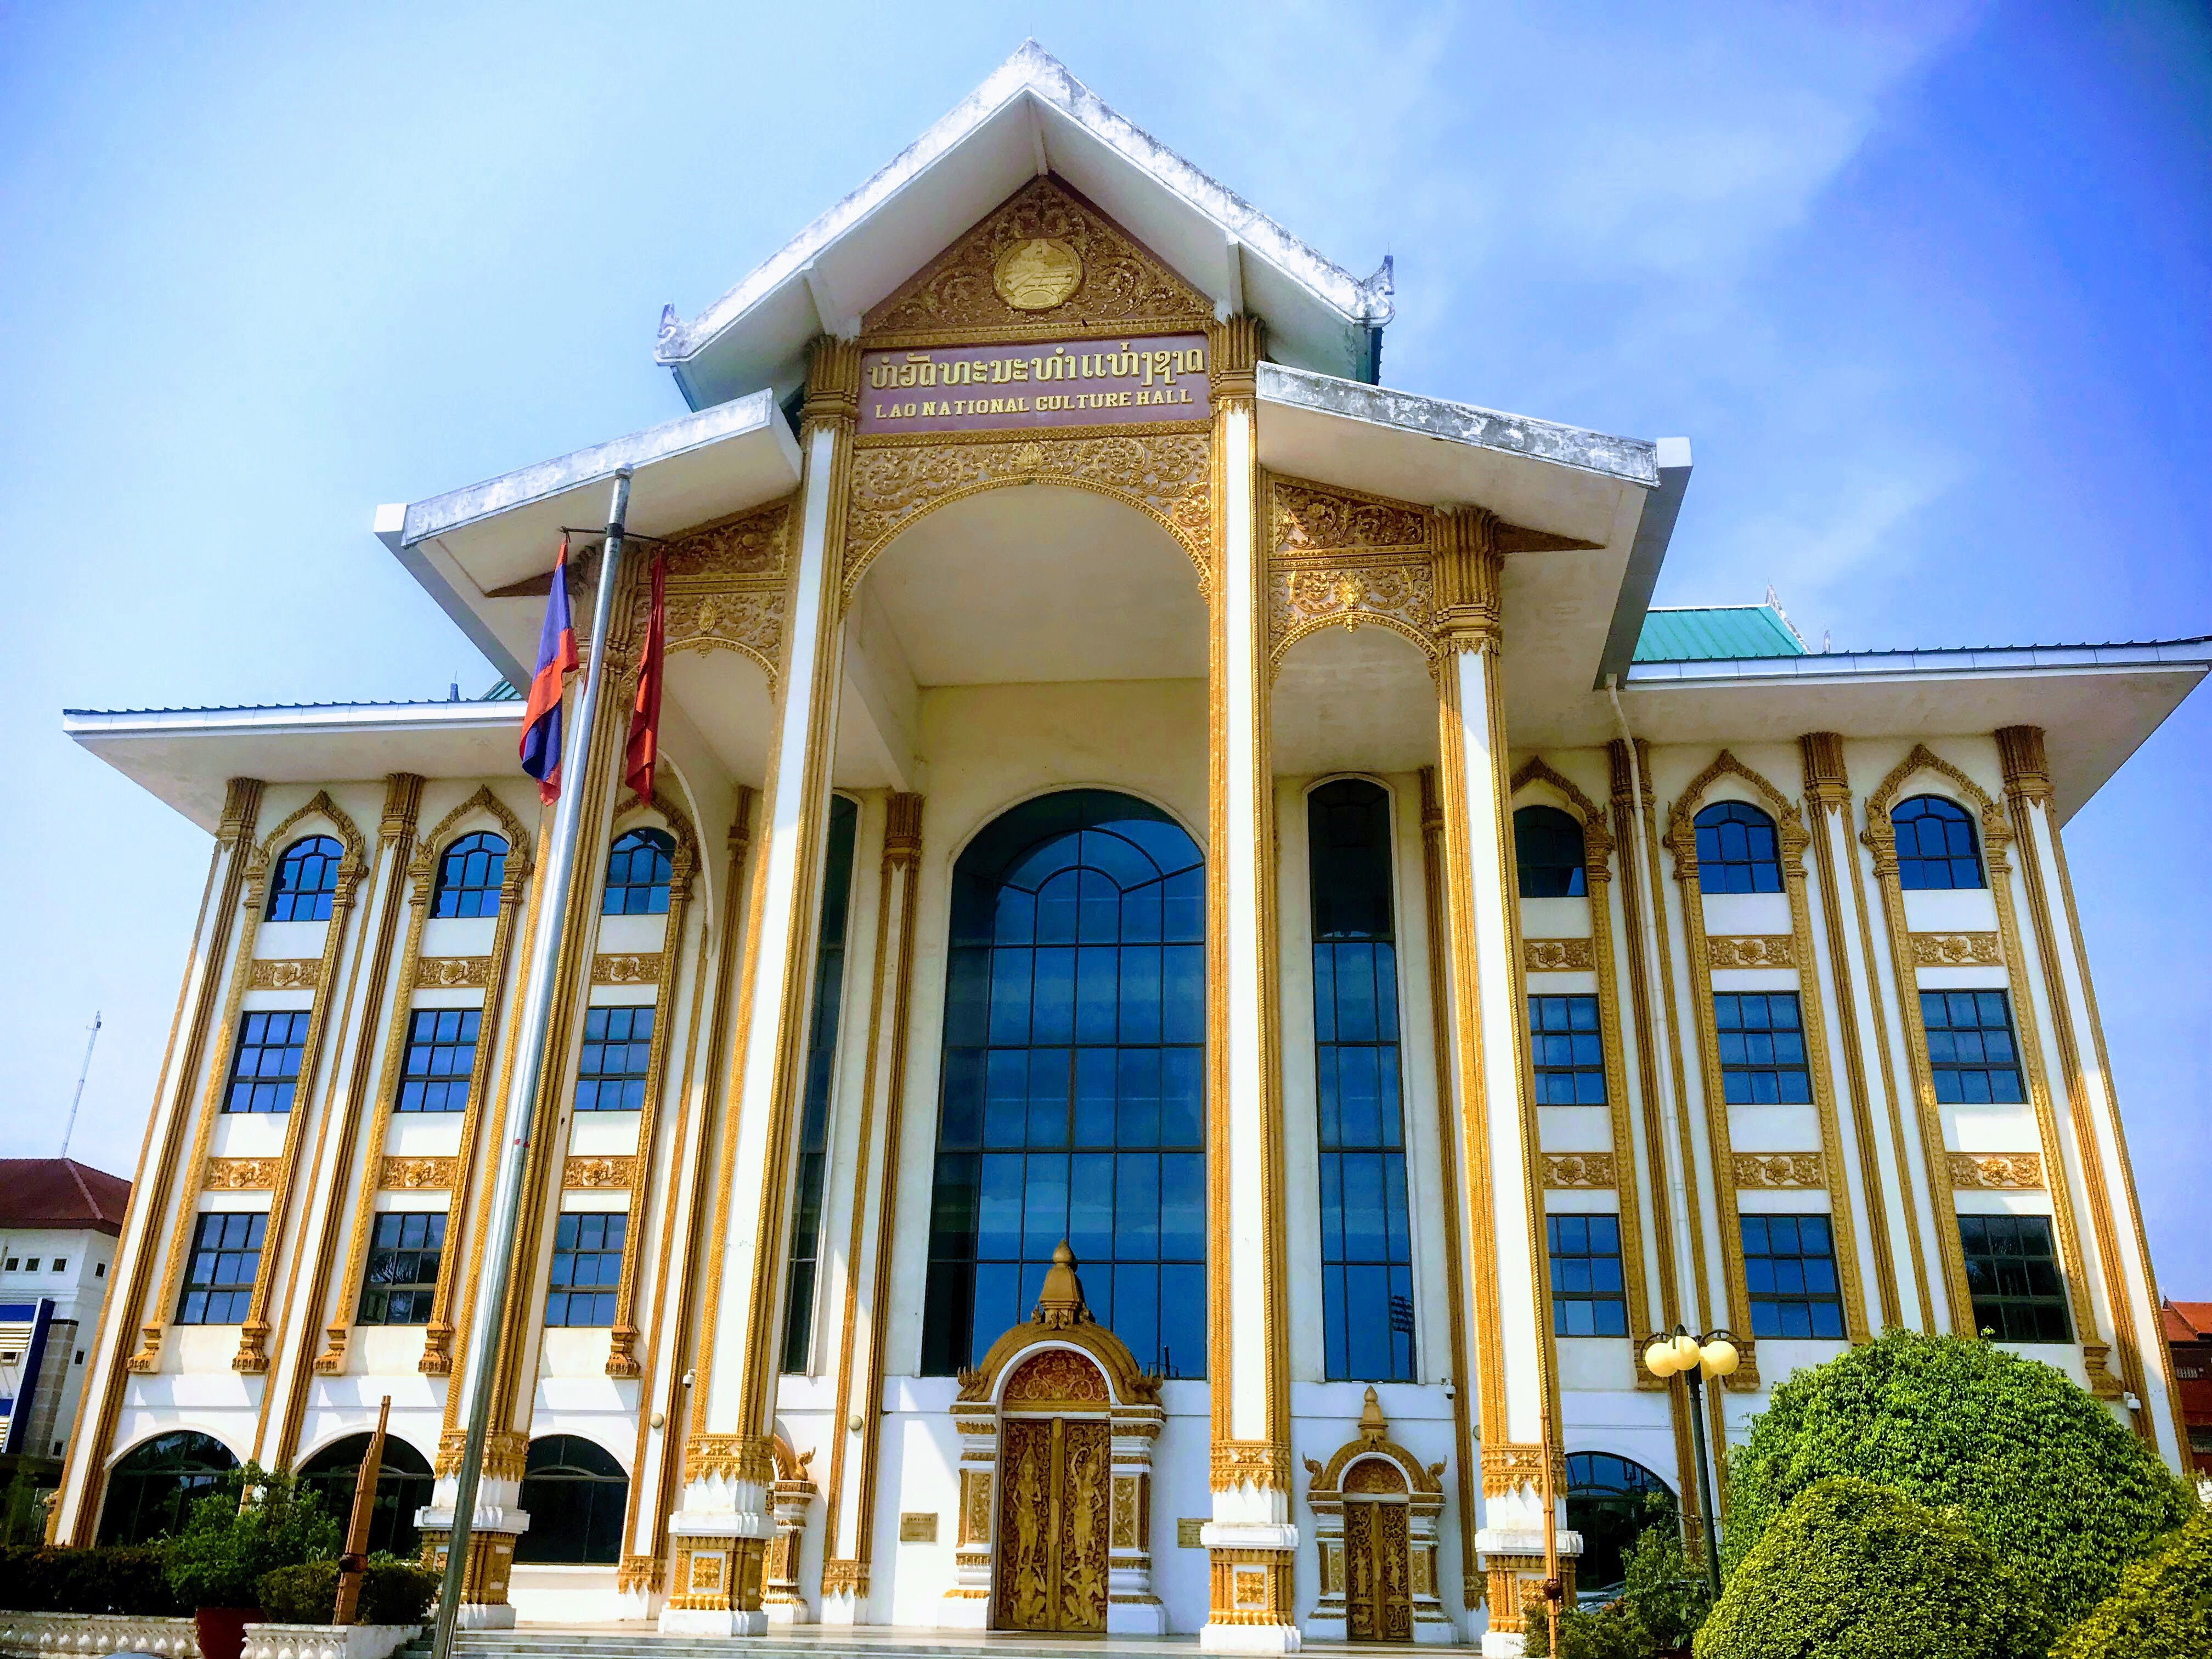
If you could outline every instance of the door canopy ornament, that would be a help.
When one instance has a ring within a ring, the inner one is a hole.
[[[1304,1623],[1308,1636],[1317,1639],[1451,1643],[1457,1634],[1439,1599],[1437,1563],[1437,1522],[1443,1503],[1443,1462],[1426,1465],[1392,1439],[1374,1387],[1368,1388],[1356,1437],[1340,1448],[1325,1465],[1308,1457],[1308,1503],[1315,1516],[1320,1565],[1320,1601]]]

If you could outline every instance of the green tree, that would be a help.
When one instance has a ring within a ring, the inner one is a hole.
[[[1973,1528],[1954,1514],[1940,1514],[1902,1494],[1849,1477],[1830,1477],[1801,1492],[1736,1564],[1693,1645],[1697,1659],[2018,1659],[2042,1653],[2051,1631],[2041,1609]]]
[[[2079,1619],[2113,1589],[2126,1565],[2143,1556],[2197,1509],[2192,1494],[2110,1411],[2057,1370],[1977,1340],[1893,1332],[1784,1382],[1732,1460],[1727,1557],[1745,1559],[1790,1504],[1817,1481],[1847,1475],[1895,1490],[1936,1510],[1955,1511],[2018,1574],[2060,1626]]]
[[[2117,1589],[2055,1644],[2050,1659],[2200,1659],[2212,1652],[2212,1512],[2200,1510],[2156,1554],[2127,1568]]]
[[[173,1590],[185,1605],[193,1607],[252,1607],[258,1580],[277,1569],[337,1555],[340,1542],[339,1524],[324,1510],[319,1495],[287,1471],[269,1471],[252,1463],[231,1471],[193,1507],[185,1529],[166,1549],[165,1572]]]

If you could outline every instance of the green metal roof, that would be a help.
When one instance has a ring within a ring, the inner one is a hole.
[[[1805,647],[1775,606],[1765,605],[1656,609],[1648,612],[1632,659],[1637,662],[1673,662],[1771,658],[1805,655]]]

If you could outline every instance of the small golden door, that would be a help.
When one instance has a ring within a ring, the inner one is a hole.
[[[1110,1440],[1106,1421],[1057,1418],[1007,1418],[1003,1423],[997,1545],[1000,1553],[995,1622],[998,1628],[1072,1634],[1103,1634],[1106,1629]]]
[[[1345,1503],[1347,1636],[1355,1641],[1407,1642],[1412,1639],[1408,1510],[1406,1504],[1355,1501]]]

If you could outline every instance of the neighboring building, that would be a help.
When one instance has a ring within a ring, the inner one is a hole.
[[[2212,1476],[2212,1303],[2166,1300],[2162,1304],[2163,1324],[2193,1467],[2201,1475]]]
[[[2067,1371],[2178,1468],[2185,1445],[2059,830],[2212,667],[2212,642],[1811,655],[1771,607],[1647,613],[1691,466],[1685,441],[1620,439],[1377,385],[1390,276],[1354,278],[1127,124],[1030,46],[908,151],[690,324],[667,316],[657,347],[694,414],[376,518],[383,542],[509,678],[527,684],[562,526],[599,523],[617,466],[633,469],[629,525],[666,548],[668,665],[659,791],[641,806],[617,786],[647,588],[642,553],[617,578],[609,696],[567,755],[588,836],[562,951],[512,1316],[504,1322],[466,1615],[756,1632],[774,1621],[1204,1634],[1209,1649],[1280,1653],[1310,1634],[1520,1645],[1521,1601],[1542,1571],[1546,1457],[1607,1559],[1650,1491],[1689,1494],[1686,1408],[1638,1369],[1638,1338],[1676,1320],[1738,1332],[1747,1358],[1722,1398],[1735,1433],[1781,1378],[1888,1327],[1994,1334]],[[76,740],[215,834],[213,864],[86,1412],[57,1513],[63,1540],[143,1534],[236,1459],[342,1472],[386,1396],[431,1552],[449,1526],[495,1151],[518,1123],[516,1031],[550,820],[514,763],[520,708],[510,695],[466,703],[70,714]],[[596,593],[597,538],[568,567],[581,635]]]
[[[76,1417],[93,1339],[131,1192],[131,1182],[70,1159],[0,1158],[0,1454],[47,1460],[60,1456]]]

